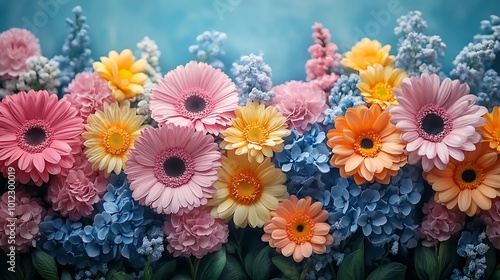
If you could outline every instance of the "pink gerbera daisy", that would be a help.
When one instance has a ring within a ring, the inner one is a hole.
[[[168,124],[159,128],[148,128],[143,131],[140,137],[135,143],[135,148],[131,149],[125,172],[131,182],[130,188],[133,192],[133,198],[137,200],[142,204],[149,206],[158,213],[171,214],[180,214],[188,212],[194,208],[205,204],[216,190],[212,185],[217,179],[216,169],[221,166],[221,156],[213,137],[200,131],[195,131],[191,128]]]
[[[415,164],[421,159],[424,171],[430,171],[434,166],[442,170],[446,167],[451,157],[459,161],[464,160],[464,151],[471,151],[475,149],[475,144],[482,138],[475,128],[482,125],[486,122],[482,117],[487,111],[486,107],[475,105],[476,96],[469,94],[469,87],[465,84],[460,84],[459,80],[444,79],[441,84],[439,77],[435,74],[422,74],[420,78],[416,77],[406,78],[402,83],[400,89],[394,87],[393,92],[400,106],[392,106],[388,108],[392,116],[391,121],[402,132],[401,139],[407,142],[406,151],[409,164]]]
[[[152,113],[152,118],[160,124],[171,123],[181,126],[186,126],[194,128],[199,131],[205,131],[217,135],[226,128],[231,125],[231,120],[234,116],[233,112],[238,106],[238,98],[236,88],[234,84],[228,76],[219,70],[205,63],[199,63],[192,61],[185,66],[179,66],[165,75],[153,89],[150,106]]]
[[[31,90],[27,93],[23,92],[8,96],[0,103],[0,169],[6,176],[9,166],[16,168],[16,178],[25,185],[31,178],[39,187],[44,182],[48,182],[50,174],[58,174],[64,169],[71,168],[75,160],[73,155],[81,152],[82,144],[83,121],[74,107],[68,101],[58,100],[57,95],[51,95],[46,91],[35,91]]]

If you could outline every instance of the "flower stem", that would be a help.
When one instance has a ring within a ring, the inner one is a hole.
[[[191,271],[192,279],[197,279],[196,277],[200,262],[200,259],[196,258],[194,259],[194,263],[193,265],[192,257],[188,259],[189,265]]]

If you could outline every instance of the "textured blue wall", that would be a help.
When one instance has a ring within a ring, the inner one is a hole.
[[[24,27],[30,29],[40,39],[43,55],[49,57],[59,53],[66,35],[65,18],[72,16],[71,9],[77,5],[81,6],[90,26],[91,43],[94,59],[107,54],[109,50],[136,49],[136,43],[146,36],[156,41],[162,53],[161,65],[164,72],[188,61],[194,57],[187,50],[189,45],[194,44],[196,35],[206,30],[219,30],[227,33],[228,39],[225,44],[226,56],[223,60],[227,67],[242,54],[263,53],[266,61],[273,69],[273,84],[279,84],[291,79],[305,79],[304,65],[309,56],[307,48],[312,42],[310,26],[315,22],[320,22],[331,31],[333,42],[340,46],[340,52],[345,52],[363,35],[393,46],[391,53],[396,54],[396,37],[393,32],[398,17],[412,10],[421,10],[429,26],[426,35],[440,35],[448,46],[443,64],[448,72],[454,57],[472,38],[479,30],[481,20],[488,19],[490,14],[500,15],[500,1],[496,0],[391,0],[387,1],[359,0],[342,1],[334,0],[172,0],[165,1],[97,0],[78,1],[68,0],[0,0],[0,32],[12,27]]]

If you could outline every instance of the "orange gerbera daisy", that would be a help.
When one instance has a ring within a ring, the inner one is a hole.
[[[495,106],[490,114],[488,113],[483,116],[487,122],[484,126],[480,127],[479,130],[483,137],[483,142],[488,142],[490,147],[500,153],[500,106]]]
[[[327,145],[332,148],[333,155],[329,163],[340,169],[340,175],[345,178],[352,176],[357,184],[361,184],[367,181],[372,182],[376,181],[383,184],[389,183],[390,177],[396,175],[400,167],[406,164],[407,157],[404,153],[405,143],[400,140],[400,132],[394,125],[389,122],[391,116],[389,112],[382,110],[379,105],[374,104],[369,108],[363,105],[348,109],[345,116],[338,116],[335,120],[335,129],[330,130],[327,135],[328,139]]]
[[[429,172],[423,173],[424,177],[431,186],[435,192],[434,200],[450,209],[454,209],[458,204],[458,208],[469,216],[473,216],[481,210],[489,210],[491,207],[491,200],[500,195],[500,156],[485,143],[478,143],[474,151],[465,152],[464,161],[459,161],[455,159],[451,159],[444,170],[434,168]]]
[[[333,243],[333,237],[329,233],[330,225],[325,222],[328,217],[328,211],[322,210],[322,206],[321,202],[316,202],[311,204],[312,199],[309,196],[299,200],[296,196],[292,195],[289,199],[284,200],[276,210],[271,212],[272,219],[264,225],[264,234],[261,239],[265,242],[269,242],[270,246],[276,249],[280,253],[287,257],[293,255],[293,259],[297,262],[302,261],[304,257],[310,257],[313,252],[317,254],[322,254],[326,252],[326,246]]]
[[[392,46],[388,45],[382,46],[380,42],[376,40],[371,40],[367,38],[363,38],[362,40],[357,43],[352,47],[351,51],[346,52],[344,57],[341,62],[345,68],[350,68],[356,70],[366,70],[368,66],[371,66],[376,64],[380,64],[383,66],[388,66],[392,65],[396,57],[388,54]]]

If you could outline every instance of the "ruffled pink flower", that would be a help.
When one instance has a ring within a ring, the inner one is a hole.
[[[205,208],[196,208],[189,212],[182,215],[170,215],[170,221],[165,222],[163,229],[167,237],[167,249],[175,257],[180,256],[189,257],[193,255],[197,258],[201,258],[207,254],[221,249],[223,243],[227,242],[229,233],[228,226],[222,220],[213,218]]]
[[[69,169],[73,166],[75,154],[81,153],[83,140],[82,136],[83,128],[83,119],[77,115],[78,111],[68,102],[64,100],[58,100],[57,95],[50,94],[46,91],[35,91],[31,90],[27,93],[23,92],[5,97],[0,104],[0,170],[7,177],[9,167],[14,167],[16,171],[16,178],[25,185],[31,178],[37,186],[41,186],[43,182],[48,182],[50,174],[54,175],[60,173],[65,169]]]
[[[0,202],[0,246],[5,252],[10,251],[10,246],[15,246],[17,251],[22,252],[27,252],[30,247],[35,247],[40,234],[39,229],[39,224],[47,211],[40,205],[39,199],[33,198],[25,191],[15,191],[15,201],[12,201],[13,194],[9,192],[5,192],[2,196]],[[9,239],[10,235],[15,236],[15,244],[10,244]],[[11,207],[14,202],[15,206]],[[12,232],[13,229],[16,233]]]
[[[76,75],[73,81],[68,85],[67,90],[70,93],[61,98],[70,102],[73,106],[77,108],[81,117],[86,121],[88,116],[94,113],[98,110],[103,110],[104,103],[111,103],[116,101],[114,97],[111,95],[111,91],[108,85],[108,82],[95,73],[91,72],[83,72]]]
[[[444,170],[451,157],[461,162],[464,158],[464,151],[475,151],[475,144],[481,140],[481,136],[476,129],[487,122],[482,116],[489,111],[484,107],[475,105],[476,96],[469,93],[469,85],[461,84],[459,80],[444,79],[441,83],[439,76],[435,74],[429,75],[425,73],[418,77],[404,78],[400,88],[394,88],[393,92],[400,106],[390,106],[387,110],[392,114],[391,121],[402,132],[401,137],[407,144],[405,151],[408,155],[409,164],[415,164],[421,160],[424,171],[429,171],[434,167]]]
[[[34,36],[31,32],[25,29],[16,28],[12,28],[0,34],[0,76],[13,77],[18,77],[20,73],[25,72],[29,69],[24,61],[31,56],[41,56],[41,50],[38,38]]]
[[[308,50],[311,54],[311,59],[308,60],[305,65],[307,77],[307,81],[312,81],[322,89],[325,91],[329,91],[333,87],[334,83],[338,80],[339,76],[332,71],[332,67],[341,59],[341,55],[336,53],[338,46],[330,42],[331,36],[328,29],[324,28],[320,23],[316,23],[311,27],[314,31],[312,36],[316,44],[310,46]]]
[[[496,197],[492,202],[492,205],[489,211],[482,213],[481,217],[486,225],[486,234],[489,240],[496,249],[500,249],[500,197]]]
[[[446,241],[455,233],[459,232],[464,226],[466,217],[464,212],[462,212],[457,208],[450,210],[440,204],[435,202],[434,198],[431,198],[428,203],[425,203],[422,209],[423,213],[427,216],[424,217],[420,228],[418,228],[418,233],[421,238],[424,238],[422,245],[429,247],[433,246],[439,242]]]
[[[284,84],[274,87],[275,96],[273,100],[273,105],[287,118],[288,128],[297,130],[301,134],[309,129],[314,123],[323,121],[324,117],[324,112],[328,107],[326,103],[326,93],[313,83],[306,83],[299,81],[291,81]]]

